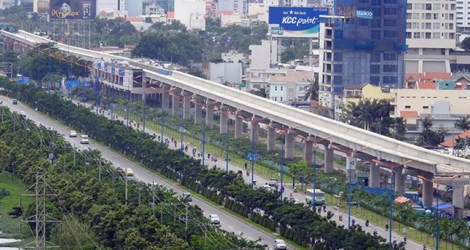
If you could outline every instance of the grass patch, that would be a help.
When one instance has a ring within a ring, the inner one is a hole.
[[[0,202],[0,230],[3,234],[0,236],[3,238],[23,238],[32,236],[31,232],[28,228],[26,224],[23,225],[23,235],[20,234],[20,222],[22,218],[21,216],[17,218],[11,218],[8,214],[12,209],[14,207],[19,206],[20,195],[25,193],[25,186],[14,176],[4,172],[0,173],[0,190],[4,188],[11,194],[4,197]],[[23,197],[23,208],[26,209],[30,204],[34,203],[34,197]]]

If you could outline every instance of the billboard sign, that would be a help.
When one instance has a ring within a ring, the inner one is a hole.
[[[50,5],[49,9],[50,19],[88,19],[92,20],[96,15],[96,0],[50,0]]]
[[[363,19],[367,19],[369,20],[373,19],[373,13],[372,11],[362,10],[356,10],[356,18]]]
[[[328,8],[317,8],[295,7],[269,7],[269,21],[270,31],[273,37],[316,37],[319,31],[320,23],[320,15],[328,15]]]

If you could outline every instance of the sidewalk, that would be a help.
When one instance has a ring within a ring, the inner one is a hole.
[[[348,221],[347,206],[346,209],[346,213],[341,212],[339,207],[328,203],[326,207],[327,212],[323,212],[320,214],[325,217],[328,211],[330,211],[335,214],[331,219],[335,221],[339,225],[343,225],[346,229],[348,225]],[[379,235],[388,240],[389,238],[389,232],[385,230],[383,225],[379,226],[371,224],[367,227],[364,226],[365,221],[357,217],[351,216],[351,221],[354,219],[358,224],[362,226],[363,231],[373,234],[374,228]],[[292,183],[286,184],[284,186],[283,198],[287,198],[291,197],[297,200],[295,202],[305,203],[305,195],[300,193],[294,193],[292,189]],[[218,168],[225,170],[226,166],[225,155],[221,156],[221,155],[218,156],[219,160],[215,162],[207,158],[207,154],[212,152],[205,151],[205,165],[211,167],[215,165]],[[243,166],[240,167],[233,165],[229,160],[228,169],[234,172],[242,171],[245,183],[250,184],[252,179],[251,173],[247,176]],[[191,157],[192,157],[192,150],[194,146],[198,147],[198,151],[195,158],[200,159],[202,158],[197,156],[200,152],[200,145],[192,145],[188,142],[183,142],[184,145],[188,145],[188,150],[184,153]],[[422,245],[407,239],[406,249],[415,250],[422,249]],[[254,173],[254,180],[256,180],[256,187],[262,187],[268,180]],[[151,135],[155,134],[157,137],[156,141],[161,134],[161,131],[155,131],[146,127],[145,132]],[[176,148],[175,144],[170,142],[168,146],[172,149],[179,150],[181,144],[177,139]],[[396,239],[400,243],[403,238],[402,236],[393,232],[392,235],[392,239]],[[132,126],[135,130],[142,131],[142,126],[137,127],[137,126],[129,121],[129,126]],[[118,115],[114,114],[117,119],[124,122],[126,125],[126,118]],[[107,110],[99,114],[101,114],[109,119],[110,117]],[[247,160],[248,168],[251,172],[251,162]],[[335,169],[343,168],[345,167],[335,164]],[[343,220],[339,222],[339,215],[342,214]],[[164,139],[172,139],[165,135]],[[91,105],[86,104],[89,108]],[[96,113],[96,109],[92,111]],[[78,104],[83,106],[83,103]],[[428,250],[432,249],[428,247]]]

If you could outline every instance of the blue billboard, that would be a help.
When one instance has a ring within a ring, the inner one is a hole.
[[[320,26],[320,15],[328,15],[328,8],[317,8],[295,7],[269,7],[269,20],[270,32],[273,37],[313,37],[318,34]]]

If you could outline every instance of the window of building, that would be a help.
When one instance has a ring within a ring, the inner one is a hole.
[[[384,26],[389,27],[395,27],[397,24],[397,20],[395,19],[385,19],[384,22]]]
[[[274,97],[274,101],[277,101],[277,97]]]
[[[342,76],[334,76],[333,83],[333,85],[341,85],[342,83]]]
[[[397,72],[398,70],[398,66],[396,65],[383,65],[383,71],[386,72]]]
[[[342,73],[342,64],[334,64],[333,69],[335,74],[336,73]]]
[[[283,91],[283,86],[280,86],[280,91]]]
[[[288,90],[289,92],[293,92],[294,90],[294,88],[289,88]]]
[[[383,83],[388,84],[393,83],[397,83],[398,78],[395,76],[383,76]]]
[[[377,39],[375,40],[381,39],[381,31],[379,30],[371,30],[371,38],[373,39]]]
[[[406,37],[407,39],[411,39],[412,37],[411,32],[406,32]]]
[[[435,39],[439,39],[440,37],[440,33],[438,32],[433,32],[432,35],[433,33],[433,37],[431,38]]]
[[[426,10],[432,10],[432,5],[430,4],[426,4],[425,6]]]
[[[427,20],[431,20],[432,18],[432,17],[431,13],[426,13],[425,18]]]
[[[433,23],[433,29],[439,29],[440,27],[440,23]]]
[[[453,33],[449,33],[449,39],[455,39],[455,34]]]
[[[380,65],[370,65],[370,73],[373,74],[380,74]]]
[[[454,29],[453,25],[455,24],[451,23],[449,25],[449,29],[452,30]]]
[[[423,109],[429,109],[429,106],[423,106]]]
[[[397,35],[397,31],[395,30],[385,30],[384,33],[384,37],[387,38],[395,38]]]
[[[395,53],[384,53],[384,60],[387,61],[397,60],[397,54]]]
[[[411,109],[411,106],[410,105],[406,105],[405,108],[406,109]]]
[[[342,39],[343,37],[343,31],[341,30],[335,30],[334,33],[334,38],[338,39]]]
[[[372,20],[372,27],[375,28],[380,28],[381,26],[381,20],[379,19],[376,19]]]
[[[422,4],[420,3],[416,3],[414,7],[415,10],[422,10]]]
[[[278,88],[277,87],[276,85],[274,88],[274,89],[276,92]]]
[[[407,13],[406,16],[407,21],[408,20],[412,19],[412,14],[411,13]]]
[[[371,56],[371,62],[380,62],[380,54],[378,53],[371,53],[370,58]]]
[[[431,23],[425,23],[425,29],[431,29]]]
[[[433,18],[434,20],[438,20],[439,18],[439,14],[433,14]]]
[[[433,4],[433,10],[440,10],[441,8],[440,4]]]
[[[410,3],[407,4],[407,9],[410,10],[412,10],[412,4]]]
[[[397,13],[397,8],[384,8],[384,15],[396,15]]]
[[[425,39],[431,39],[431,32],[426,32],[425,35]]]
[[[374,85],[378,85],[380,82],[380,76],[371,76],[370,79],[370,83]]]
[[[337,62],[341,62],[342,60],[342,53],[340,52],[336,52],[332,55],[334,55],[334,61]]]
[[[368,26],[368,22],[369,24],[368,20],[362,19],[361,19],[359,23],[360,26]]]
[[[413,22],[412,24],[412,28],[415,29],[419,29],[419,22]]]
[[[372,5],[375,6],[380,6],[381,4],[381,0],[372,0]]]
[[[406,29],[411,29],[412,25],[410,22],[407,22],[406,25]]]
[[[280,97],[280,101],[282,102],[283,101],[283,97]]]
[[[454,20],[454,14],[449,14],[449,20]]]
[[[374,17],[381,17],[382,15],[382,9],[380,8],[372,8],[373,14],[374,12]]]
[[[420,32],[413,32],[413,38],[416,39],[420,39]]]

